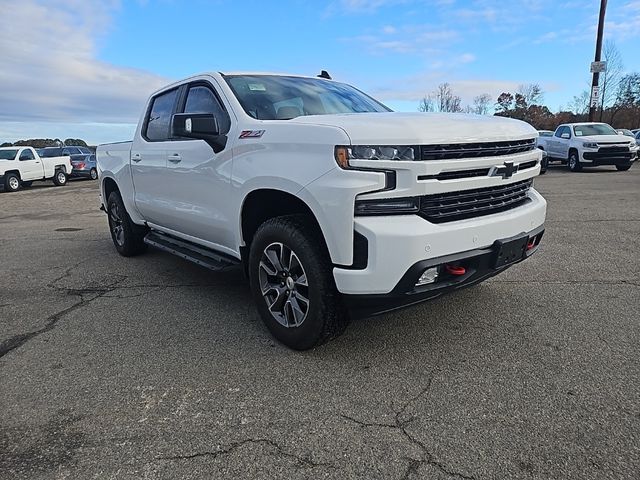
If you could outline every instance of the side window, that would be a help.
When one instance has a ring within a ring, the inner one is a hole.
[[[24,149],[20,155],[19,160],[21,161],[30,160],[34,160],[35,158],[32,151],[29,149]]]
[[[178,88],[168,92],[162,93],[153,99],[151,108],[147,118],[145,129],[145,137],[151,141],[161,141],[168,140],[170,136],[170,122],[178,91]]]
[[[77,149],[79,149],[81,154],[85,154],[87,155],[91,154],[91,152],[88,148],[84,147],[80,147]]]
[[[66,148],[62,150],[61,155],[63,156],[67,156],[71,155],[71,153],[69,149]]]
[[[206,86],[200,85],[189,87],[184,110],[184,113],[209,113],[215,115],[219,123],[220,132],[225,133],[229,131],[230,125],[229,117],[225,111],[212,90]]]
[[[557,129],[555,133],[555,137],[556,137],[560,138],[566,127],[561,127]]]

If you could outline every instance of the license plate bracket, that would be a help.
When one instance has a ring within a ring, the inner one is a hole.
[[[497,240],[495,243],[496,252],[494,258],[494,268],[500,268],[517,262],[525,256],[527,244],[529,237],[526,235],[503,240]]]

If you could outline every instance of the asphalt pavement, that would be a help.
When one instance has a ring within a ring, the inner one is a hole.
[[[640,473],[640,165],[623,174],[610,167],[576,173],[553,167],[534,184],[549,201],[547,228],[540,250],[531,259],[482,284],[406,310],[352,323],[343,336],[317,349],[300,354],[276,343],[258,318],[241,271],[217,274],[156,250],[132,259],[118,256],[110,240],[105,213],[99,212],[97,182],[75,180],[62,188],[42,183],[16,193],[0,193],[0,477],[4,479],[239,479],[243,478],[482,479],[633,479]]]

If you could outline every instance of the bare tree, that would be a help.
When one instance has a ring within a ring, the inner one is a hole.
[[[535,83],[530,84],[523,84],[519,86],[516,92],[516,96],[519,95],[522,97],[525,106],[534,105],[541,105],[544,99],[544,94],[539,84]]]
[[[423,112],[433,112],[434,110],[434,103],[433,99],[431,95],[427,95],[422,98],[418,107],[418,111]]]
[[[601,100],[600,121],[602,121],[603,111],[606,107],[611,105],[615,101],[617,88],[620,81],[623,70],[623,64],[621,55],[615,43],[611,40],[607,40],[604,45],[603,50],[603,59],[606,63],[606,70],[600,75],[600,88]]]
[[[474,105],[470,112],[481,115],[485,115],[489,113],[489,106],[492,100],[491,95],[485,93],[474,97],[473,101]]]
[[[587,113],[589,109],[590,94],[589,91],[585,90],[578,95],[573,97],[573,98],[569,105],[571,111],[579,115]]]
[[[434,94],[436,104],[439,112],[458,112],[462,111],[461,104],[461,97],[454,95],[449,83],[441,83],[437,88]]]

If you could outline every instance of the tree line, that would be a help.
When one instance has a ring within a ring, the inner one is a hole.
[[[7,142],[0,144],[0,147],[21,146],[30,146],[36,148],[54,147],[71,146],[82,146],[92,148],[83,140],[70,138],[63,140],[46,138],[48,139],[37,138],[39,139],[33,139],[19,140],[15,142]]]
[[[487,93],[474,97],[472,104],[463,107],[461,97],[455,94],[449,83],[442,83],[431,93],[423,97],[418,106],[418,110],[424,112],[454,112],[484,114],[492,113],[497,116],[513,118],[528,122],[537,129],[553,130],[560,124],[564,123],[588,121],[590,94],[588,89],[576,95],[566,107],[560,107],[558,112],[554,113],[544,103],[544,93],[539,84],[534,83],[521,85],[513,92],[502,92],[492,105],[492,97]],[[640,73],[634,72],[625,74],[620,53],[613,42],[606,42],[603,51],[603,60],[607,62],[607,69],[600,77],[600,89],[601,95],[595,119],[609,124],[616,128],[624,128],[631,129],[640,128]]]

